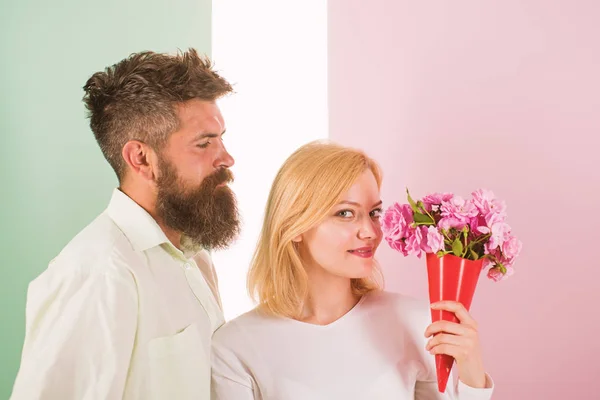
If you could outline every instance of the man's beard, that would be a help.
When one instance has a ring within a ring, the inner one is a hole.
[[[188,188],[179,178],[176,170],[172,164],[164,159],[160,159],[160,175],[157,181],[157,215],[167,227],[182,233],[181,243],[186,247],[210,249],[223,249],[229,246],[237,236],[239,232],[239,217],[235,195],[230,188],[224,185],[217,188],[218,185],[233,182],[233,174],[226,168],[221,168],[214,173],[204,178],[199,187]]]

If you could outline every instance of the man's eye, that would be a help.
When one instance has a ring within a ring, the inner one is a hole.
[[[197,147],[203,148],[207,148],[211,143],[212,142],[208,141],[207,142],[200,144],[197,145]]]

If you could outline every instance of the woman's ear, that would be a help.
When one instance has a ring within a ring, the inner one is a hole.
[[[292,239],[292,242],[297,243],[298,243],[302,242],[303,238],[302,239],[302,235],[299,235]]]

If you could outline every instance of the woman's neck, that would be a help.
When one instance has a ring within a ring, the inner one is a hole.
[[[309,285],[308,296],[303,308],[302,314],[299,319],[303,322],[321,325],[327,325],[339,319],[351,310],[358,302],[361,296],[355,294],[352,290],[351,283],[351,279],[332,275],[321,268],[316,268],[312,270],[307,270]]]

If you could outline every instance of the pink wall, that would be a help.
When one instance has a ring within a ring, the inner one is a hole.
[[[405,201],[404,189],[407,185],[416,197],[432,191],[451,191],[467,196],[472,190],[485,186],[507,201],[510,224],[525,246],[516,266],[516,274],[506,282],[495,284],[482,277],[471,310],[479,322],[487,367],[497,384],[495,400],[566,399],[600,399],[600,390],[595,384],[600,378],[599,254],[600,246],[600,175],[597,164],[600,129],[600,4],[596,1],[537,0],[492,2],[347,0],[329,0],[329,74],[331,138],[364,149],[381,162],[385,173],[383,198],[386,205],[395,200]],[[424,260],[404,258],[383,244],[378,256],[385,270],[388,289],[426,297]]]

